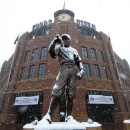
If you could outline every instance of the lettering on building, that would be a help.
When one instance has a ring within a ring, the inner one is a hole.
[[[47,22],[45,19],[45,21],[38,23],[34,25],[33,24],[32,31],[30,32],[35,38],[40,36],[49,35],[50,31],[50,25],[52,22],[52,20],[48,20]]]
[[[78,32],[80,35],[89,36],[95,38],[97,38],[98,32],[96,30],[96,26],[93,24],[89,23],[89,22],[77,19],[76,22],[77,20],[78,28]]]

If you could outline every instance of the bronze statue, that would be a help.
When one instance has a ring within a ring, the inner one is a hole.
[[[79,80],[83,77],[84,71],[84,69],[82,64],[81,59],[76,49],[72,48],[70,45],[71,41],[71,37],[67,34],[63,34],[61,37],[58,35],[56,35],[56,36],[49,46],[48,50],[52,58],[56,58],[58,56],[59,61],[60,65],[60,69],[57,77],[55,85],[53,86],[52,95],[49,108],[47,113],[43,118],[42,120],[45,119],[51,124],[52,120],[52,115],[54,112],[59,102],[65,91],[65,86],[67,86],[66,94],[67,98],[68,96],[67,101],[66,119],[66,123],[69,119],[72,119],[71,112],[72,112],[73,102],[74,99],[76,94],[77,80],[78,78]],[[78,73],[77,71],[77,67],[78,67],[80,71]],[[60,44],[58,45],[55,44]]]

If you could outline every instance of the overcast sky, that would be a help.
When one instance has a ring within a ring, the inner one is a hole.
[[[75,21],[76,23],[76,19],[84,20],[93,24],[95,24],[97,31],[101,31],[108,35],[109,34],[111,38],[112,44],[114,50],[122,59],[126,59],[129,63],[130,65],[130,31],[129,33],[130,27],[130,0],[4,0],[0,0],[0,68],[1,68],[4,61],[9,59],[10,57],[14,52],[15,48],[14,41],[18,35],[18,34],[22,35],[26,31],[30,32],[32,28],[33,25],[42,21],[52,19],[53,22],[54,20],[54,12],[63,8],[64,1],[65,1],[65,9],[72,10],[75,14]]]

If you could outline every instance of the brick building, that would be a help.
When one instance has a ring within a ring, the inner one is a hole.
[[[51,97],[51,91],[54,84],[57,75],[59,70],[59,66],[58,59],[52,59],[49,54],[47,50],[50,43],[57,34],[61,35],[65,33],[70,34],[72,41],[71,46],[77,49],[82,59],[82,61],[85,70],[85,74],[82,80],[78,81],[78,84],[76,98],[74,102],[73,110],[72,114],[77,121],[81,122],[85,122],[89,118],[102,124],[103,126],[103,130],[115,129],[122,130],[122,124],[124,119],[128,119],[130,115],[130,99],[129,95],[130,79],[130,71],[129,66],[126,60],[122,60],[113,50],[111,44],[110,39],[107,35],[102,32],[97,32],[95,25],[82,20],[77,20],[77,22],[74,22],[74,13],[69,10],[59,10],[54,13],[54,23],[50,20],[48,21],[40,22],[39,24],[33,25],[31,33],[26,32],[20,36],[15,52],[10,58],[9,60],[4,62],[0,74],[0,120],[1,124],[0,129],[5,130],[11,130],[14,128],[22,128],[23,125],[32,121],[33,121],[36,116],[40,120],[47,112]],[[38,96],[39,99],[37,105],[14,105],[16,97],[23,97],[25,96],[30,97],[34,96]],[[115,104],[108,104],[110,103],[102,104],[99,103],[93,104],[90,103],[89,95],[96,95],[97,97],[101,95],[105,96],[109,96],[113,98]],[[53,121],[62,121],[65,119],[58,113],[65,111],[65,101],[64,97],[63,97],[53,117]]]

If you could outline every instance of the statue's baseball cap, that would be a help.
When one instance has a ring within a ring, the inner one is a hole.
[[[68,37],[70,40],[71,42],[71,38],[70,35],[66,34],[64,34],[60,37],[63,39],[63,37]]]

